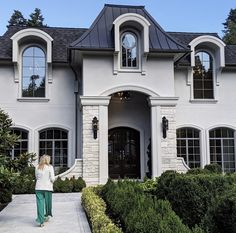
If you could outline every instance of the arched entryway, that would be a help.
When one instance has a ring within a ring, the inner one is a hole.
[[[108,149],[109,171],[109,177],[115,179],[128,177],[126,178],[140,178],[140,132],[132,128],[126,127],[115,127],[117,128],[110,129],[108,135]]]

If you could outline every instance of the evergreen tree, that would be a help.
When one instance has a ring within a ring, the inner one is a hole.
[[[12,133],[11,128],[12,124],[12,120],[9,117],[4,111],[0,109],[0,155],[6,155],[8,150],[12,148],[17,142],[19,138],[18,137],[17,135],[13,134]]]
[[[227,44],[236,44],[236,7],[235,9],[231,9],[227,19],[225,23],[223,23],[225,30],[222,31],[224,32],[223,41]]]
[[[27,24],[27,26],[36,27],[47,26],[43,24],[44,19],[41,13],[41,10],[39,8],[35,8],[34,12],[31,14],[30,15],[30,19],[28,19]]]
[[[27,22],[27,21],[24,17],[20,11],[16,10],[14,10],[14,12],[11,17],[9,21],[7,22],[10,23],[6,26],[9,28],[11,26],[26,26]]]

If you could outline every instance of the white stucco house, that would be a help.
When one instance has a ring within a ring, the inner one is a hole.
[[[7,112],[14,122],[13,131],[21,136],[19,143],[10,153],[13,158],[23,151],[35,152],[39,156],[45,153],[52,156],[52,162],[55,167],[71,167],[63,176],[82,176],[86,182],[92,184],[105,183],[109,177],[116,179],[125,177],[142,179],[149,173],[153,178],[170,169],[183,172],[190,168],[203,167],[207,164],[214,163],[220,164],[225,172],[235,171],[236,107],[236,45],[226,45],[216,33],[165,32],[161,27],[142,6],[105,5],[89,29],[45,27],[39,28],[20,27],[12,26],[0,38],[0,108]]]

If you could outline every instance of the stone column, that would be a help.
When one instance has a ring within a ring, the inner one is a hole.
[[[151,108],[151,134],[152,142],[151,140],[152,148],[152,177],[154,178],[160,176],[163,171],[172,169],[173,170],[177,170],[177,164],[176,141],[176,132],[175,111],[175,107],[177,103],[178,98],[174,97],[149,97],[149,104]],[[164,116],[167,118],[169,123],[169,129],[167,132],[167,136],[164,140],[162,133],[162,117]]]
[[[83,155],[83,177],[86,183],[93,185],[94,184],[104,183],[108,177],[108,138],[108,105],[111,97],[87,96],[80,96],[81,104],[83,108],[82,126],[83,130],[82,135]],[[92,121],[95,116],[99,120],[98,127],[97,139],[94,139],[93,134],[92,125]]]

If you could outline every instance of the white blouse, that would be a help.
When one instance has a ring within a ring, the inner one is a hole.
[[[53,183],[55,179],[55,176],[53,167],[50,165],[45,165],[43,170],[39,169],[38,170],[38,165],[35,169],[36,184],[35,189],[36,190],[42,190],[53,191]]]

